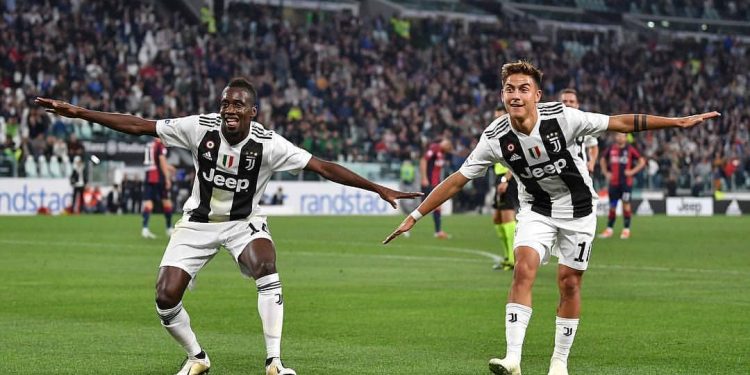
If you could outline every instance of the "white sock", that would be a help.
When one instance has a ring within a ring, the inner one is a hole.
[[[185,350],[191,358],[200,353],[202,350],[190,325],[190,318],[183,306],[181,301],[177,306],[169,309],[160,309],[157,305],[156,309],[161,320],[162,325],[170,334]]]
[[[283,314],[284,314],[282,290],[279,275],[276,273],[259,278],[255,281],[258,289],[258,310],[262,323],[267,351],[267,358],[280,357],[280,347],[283,323]]]
[[[554,359],[558,359],[565,363],[567,363],[568,356],[573,343],[579,322],[579,319],[573,319],[556,317],[555,348],[552,357]]]
[[[508,303],[506,306],[506,341],[507,345],[506,354],[506,358],[507,358],[520,363],[523,343],[526,331],[532,312],[531,308],[520,304],[512,303]]]

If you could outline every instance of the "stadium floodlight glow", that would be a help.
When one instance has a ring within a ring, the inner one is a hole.
[[[701,26],[701,30],[706,31],[708,30],[708,25],[706,24],[702,24]]]
[[[665,20],[662,20],[661,22],[661,26],[665,28],[668,28],[670,24],[669,21]]]
[[[653,21],[649,21],[648,20],[647,25],[650,28],[654,28],[655,26],[655,25]]]

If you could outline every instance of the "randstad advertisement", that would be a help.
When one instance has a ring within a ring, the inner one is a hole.
[[[330,182],[308,182],[270,181],[263,196],[261,210],[263,214],[272,215],[402,215],[405,213],[400,209],[394,209],[376,194],[371,192]],[[449,214],[452,207],[448,201],[442,208],[443,214]],[[383,185],[393,189],[399,189],[396,183],[384,183]],[[400,200],[399,207],[404,203]],[[417,198],[414,203],[420,202]],[[413,204],[407,207],[415,207]]]
[[[29,215],[36,214],[43,207],[47,208],[51,214],[59,214],[68,206],[72,205],[72,188],[69,181],[66,179],[41,178],[37,179],[15,178],[0,178],[0,215]]]

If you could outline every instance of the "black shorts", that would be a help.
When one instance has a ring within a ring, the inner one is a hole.
[[[170,200],[170,192],[166,188],[165,183],[144,183],[144,200],[158,201],[163,200]]]
[[[500,176],[496,179],[495,188],[495,192],[493,202],[493,208],[500,210],[513,210],[517,211],[520,205],[518,198],[518,190],[517,181],[512,177],[508,182],[508,186],[505,193],[500,194],[497,190],[497,186],[501,183],[502,176]]]
[[[613,201],[616,206],[618,200],[622,200],[624,204],[625,203],[629,203],[631,199],[632,186],[623,185],[609,185],[609,199],[611,204]]]

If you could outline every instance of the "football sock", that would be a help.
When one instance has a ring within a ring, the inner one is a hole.
[[[166,207],[164,208],[164,212],[166,223],[166,228],[171,228],[172,226],[172,214],[173,212],[172,207]]]
[[[149,209],[144,209],[142,213],[143,220],[142,223],[142,227],[147,229],[149,221],[151,212],[151,210]]]
[[[441,231],[441,212],[438,210],[434,210],[433,212],[433,216],[435,229],[435,233],[437,233]]]
[[[608,228],[612,228],[613,227],[616,220],[616,209],[611,207],[610,206],[608,217],[608,222],[607,226]]]
[[[505,234],[504,238],[506,251],[506,260],[510,263],[515,264],[514,255],[514,241],[516,225],[516,221],[512,221],[501,225],[504,229]]]
[[[526,330],[532,313],[532,308],[520,304],[512,303],[508,303],[506,306],[506,341],[507,345],[506,352],[506,358],[510,359],[517,362],[521,361],[522,348]]]
[[[258,310],[262,323],[267,352],[267,358],[280,357],[280,347],[282,332],[284,308],[281,283],[278,274],[274,273],[260,278],[256,280],[258,292]]]
[[[555,346],[552,358],[557,358],[563,362],[567,363],[568,356],[573,343],[579,322],[579,319],[573,319],[556,317]]]
[[[624,228],[628,229],[630,228],[631,218],[631,211],[629,210],[625,210],[623,211],[624,223]]]
[[[167,309],[162,309],[157,306],[156,309],[159,316],[164,327],[170,334],[185,350],[189,356],[196,357],[202,350],[190,325],[190,318],[180,301],[175,307]]]
[[[500,239],[501,245],[502,247],[503,245],[503,254],[507,261],[507,248],[505,248],[506,244],[505,237],[505,231],[503,225],[504,224],[494,224],[497,237]]]

